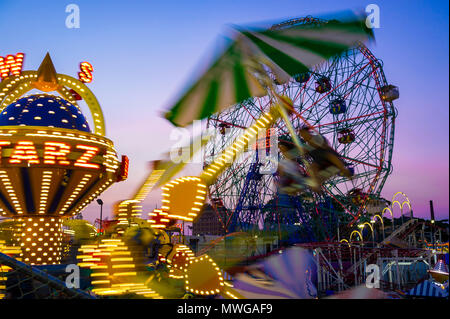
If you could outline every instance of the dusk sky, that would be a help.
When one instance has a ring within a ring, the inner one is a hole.
[[[157,1],[102,1],[98,0],[44,1],[0,0],[0,56],[22,52],[26,53],[24,70],[36,70],[47,52],[51,54],[57,72],[76,76],[80,61],[89,61],[94,67],[94,81],[88,85],[98,98],[105,116],[107,135],[114,142],[119,155],[126,154],[130,159],[129,180],[114,185],[101,196],[105,204],[104,216],[111,216],[112,204],[116,201],[129,198],[148,173],[148,161],[160,158],[170,147],[169,133],[174,127],[160,115],[186,84],[197,66],[198,68],[227,24],[245,24],[268,20],[277,21],[309,15],[318,16],[349,9],[363,9],[372,2],[380,7],[380,28],[375,30],[376,42],[369,45],[369,49],[382,61],[387,81],[400,87],[400,98],[394,102],[398,112],[396,124],[393,158],[393,173],[387,180],[382,195],[389,200],[396,191],[402,191],[409,196],[416,216],[429,218],[429,200],[434,200],[436,219],[447,219],[449,213],[449,1],[336,1],[332,0],[310,1],[293,0]],[[70,29],[65,26],[66,6],[73,3],[80,7],[80,29]],[[91,221],[98,217],[99,207],[93,202],[82,214]],[[160,202],[159,193],[154,191],[145,201],[146,212]],[[185,171],[186,175],[195,174],[198,170],[193,166]]]

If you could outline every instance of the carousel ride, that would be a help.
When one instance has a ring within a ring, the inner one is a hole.
[[[0,173],[2,182],[0,188],[0,216],[11,218],[18,226],[14,234],[15,240],[21,249],[20,257],[27,263],[34,265],[57,264],[61,262],[62,226],[63,220],[74,216],[111,185],[120,180],[121,163],[118,158],[112,141],[105,137],[105,128],[102,111],[97,100],[85,83],[70,76],[57,73],[48,53],[37,71],[24,71],[4,78],[0,85],[0,134],[1,156]],[[91,129],[77,102],[77,96],[84,100],[91,111],[95,126]],[[47,94],[54,91],[57,95]],[[30,90],[32,94],[24,96]]]

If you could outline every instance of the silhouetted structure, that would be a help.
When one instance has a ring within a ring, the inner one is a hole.
[[[223,229],[222,223],[225,223],[227,218],[226,215],[226,208],[222,207],[218,207],[217,211],[209,204],[204,205],[203,213],[199,217],[193,224],[192,233],[194,235],[215,235],[220,236],[225,234],[224,227]]]

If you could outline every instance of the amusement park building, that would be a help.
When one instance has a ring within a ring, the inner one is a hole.
[[[198,217],[198,219],[193,223],[192,234],[195,235],[214,235],[219,236],[225,234],[224,229],[219,219],[219,215],[223,222],[227,216],[225,207],[217,207],[217,213],[211,205],[207,204],[204,207],[202,215]]]

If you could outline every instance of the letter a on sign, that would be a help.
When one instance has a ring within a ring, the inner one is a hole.
[[[65,283],[67,288],[76,288],[76,289],[80,288],[80,267],[74,264],[69,264],[68,266],[67,264],[65,271],[69,274],[66,279]]]
[[[366,8],[366,12],[368,15],[366,18],[366,24],[367,28],[380,28],[380,9],[378,5],[374,4],[369,4]]]
[[[380,282],[379,284],[380,278],[380,273],[379,266],[375,264],[369,264],[366,269],[366,273],[369,273],[367,277],[366,278],[366,287],[369,288],[379,288],[380,286]]]
[[[78,5],[74,4],[69,4],[68,6],[67,4],[65,11],[66,13],[70,13],[67,17],[65,23],[67,28],[71,29],[74,28],[80,28],[80,10]]]

